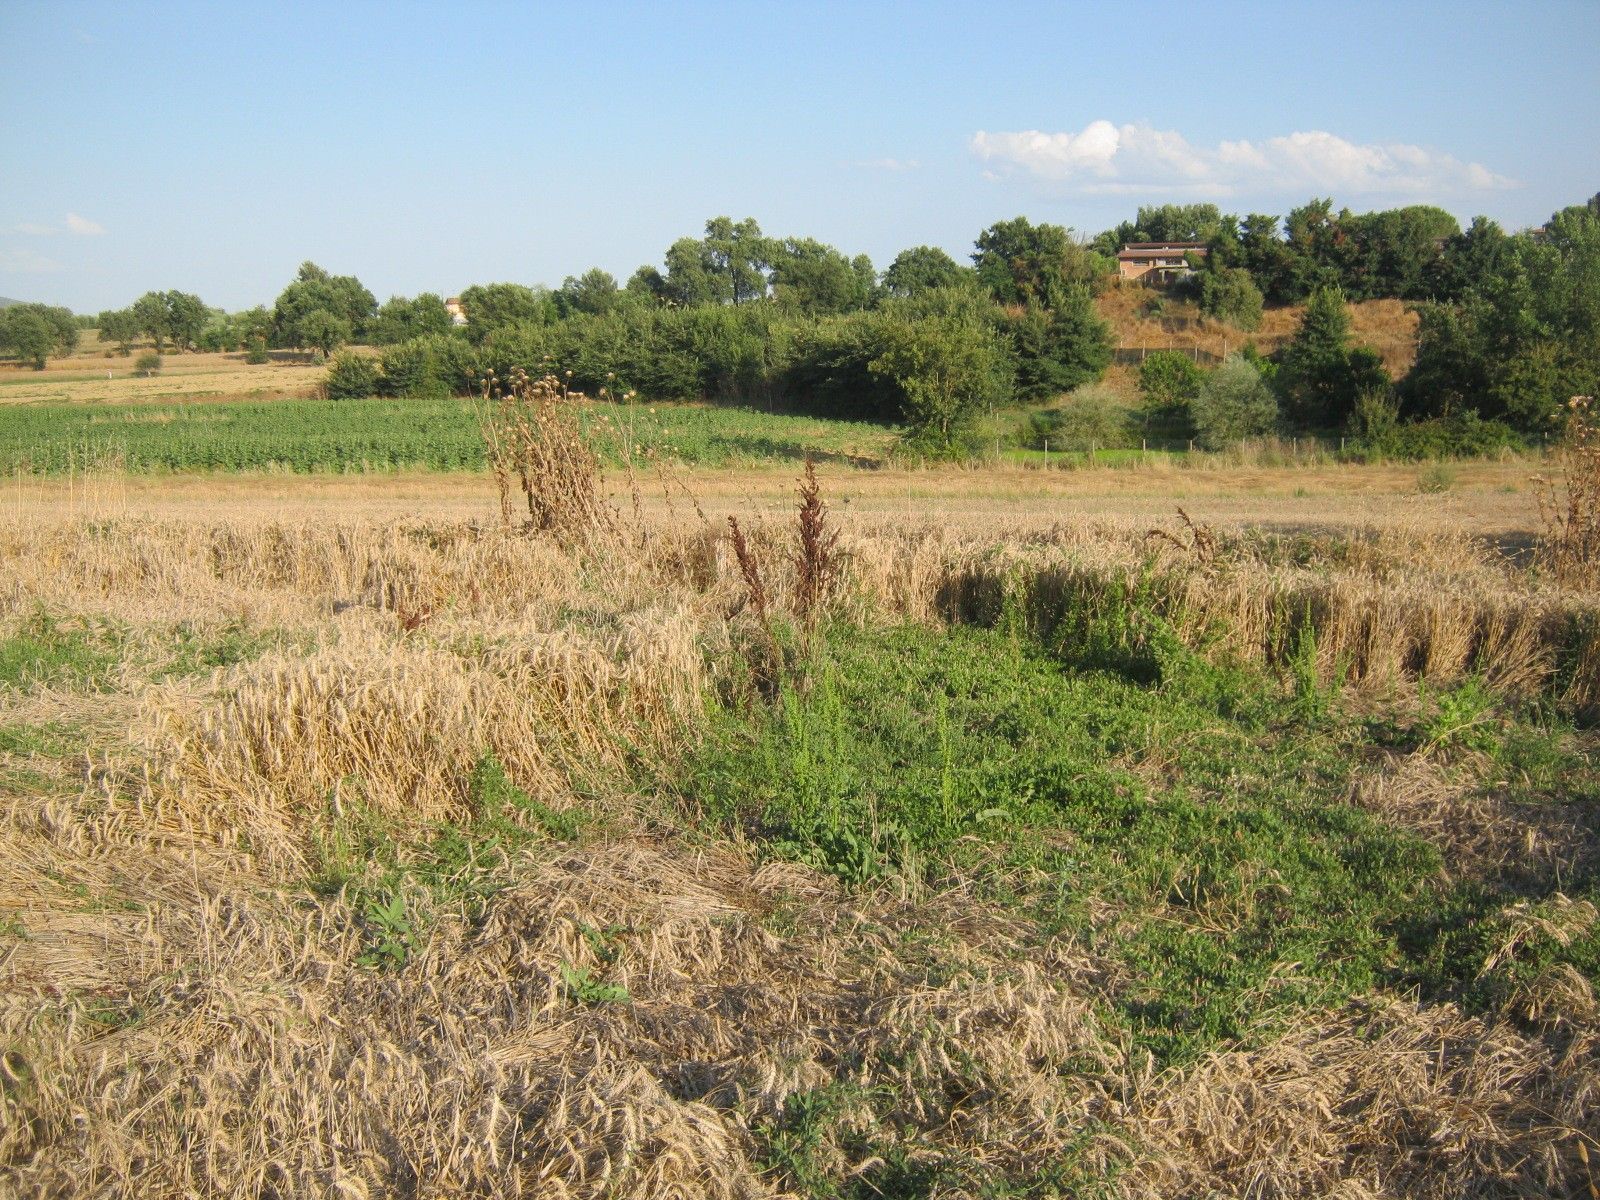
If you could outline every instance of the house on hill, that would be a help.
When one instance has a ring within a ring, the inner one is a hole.
[[[1207,244],[1196,241],[1168,241],[1164,242],[1127,242],[1117,256],[1119,278],[1126,280],[1139,280],[1150,285],[1164,285],[1181,279],[1193,273],[1188,256],[1203,258],[1207,255]]]

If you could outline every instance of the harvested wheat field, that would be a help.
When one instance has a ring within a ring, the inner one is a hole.
[[[583,470],[525,509],[508,456],[505,523],[487,481],[325,482],[322,502],[271,498],[272,480],[30,484],[0,514],[0,1193],[22,1197],[1523,1196],[1589,1195],[1600,1154],[1600,892],[1594,716],[1600,705],[1600,598],[1589,584],[1503,553],[1453,520],[1417,518],[1398,483],[1381,520],[1357,506],[1314,535],[1178,519],[1170,493],[1128,510],[1020,492],[952,519],[910,477],[831,474],[796,497],[793,477],[681,482],[610,502]],[[1528,510],[1506,510],[1482,532],[1528,531]]]

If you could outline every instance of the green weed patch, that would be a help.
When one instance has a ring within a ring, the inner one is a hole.
[[[1114,966],[1107,1016],[1163,1062],[1184,1062],[1212,1047],[1281,1026],[1297,1014],[1385,988],[1485,1004],[1496,985],[1479,978],[1511,895],[1447,879],[1436,847],[1347,802],[1355,766],[1373,747],[1370,727],[1338,711],[1338,698],[1260,673],[1206,666],[1165,643],[1156,621],[1135,638],[1125,613],[1059,622],[1044,644],[1007,629],[833,629],[808,672],[765,707],[720,713],[683,786],[711,820],[751,834],[772,856],[803,861],[860,888],[900,874],[939,884],[974,876],[977,892],[1028,916],[1038,939],[1071,938]],[[1471,685],[1444,694],[1406,735],[1424,747],[1479,748],[1495,729]],[[1528,937],[1528,971],[1565,962],[1595,978],[1589,942]],[[1496,733],[1544,775],[1550,749]]]

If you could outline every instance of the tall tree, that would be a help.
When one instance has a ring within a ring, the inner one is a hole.
[[[1284,350],[1276,381],[1291,419],[1305,427],[1325,429],[1343,427],[1353,412],[1359,394],[1386,386],[1388,381],[1375,354],[1363,348],[1352,349],[1349,345],[1350,324],[1343,294],[1335,288],[1324,288],[1312,294],[1295,337]]]
[[[934,289],[955,286],[972,273],[970,268],[962,268],[944,249],[928,246],[918,246],[902,251],[883,274],[883,285],[892,296],[909,297]]]
[[[20,304],[0,310],[0,352],[14,356],[38,370],[44,370],[49,356],[56,348],[57,336],[50,320],[37,310],[43,306]]]
[[[706,221],[704,243],[708,270],[727,278],[729,295],[734,305],[765,297],[767,290],[767,271],[772,263],[774,243],[763,235],[758,223],[751,217],[735,223],[731,218],[723,216]]]
[[[621,294],[615,278],[608,272],[596,266],[580,277],[568,276],[555,294],[555,300],[563,315],[582,313],[597,315],[610,311],[617,306]]]
[[[1068,229],[1052,224],[1034,225],[1022,216],[998,223],[981,232],[976,241],[973,259],[979,279],[1002,304],[1048,303],[1053,294],[1074,284],[1097,288],[1110,270],[1110,263],[1102,256],[1073,242]]]
[[[132,345],[138,338],[141,331],[138,320],[130,307],[118,310],[110,310],[100,313],[97,324],[99,336],[102,342],[115,342],[121,354],[125,356],[131,352]]]
[[[904,409],[913,439],[942,452],[952,448],[957,437],[983,410],[1005,398],[1008,358],[990,326],[980,321],[955,316],[927,318],[916,322],[892,319],[882,325],[880,353],[869,363],[872,373],[894,380],[905,396]]]
[[[775,245],[771,253],[773,295],[783,306],[808,314],[842,313],[866,308],[872,303],[876,279],[870,260],[862,255],[853,260],[835,248],[810,238],[789,238]]]
[[[467,319],[466,332],[471,341],[480,343],[496,331],[518,325],[545,325],[558,318],[558,309],[548,290],[511,283],[493,283],[470,286],[459,295]]]
[[[1096,313],[1087,287],[1080,285],[1060,289],[1051,306],[1033,305],[1005,321],[1016,357],[1016,387],[1019,395],[1028,399],[1040,399],[1061,394],[1102,377],[1112,357],[1114,339],[1110,327]]]
[[[318,343],[305,323],[313,313],[324,313],[345,323],[347,338],[361,336],[378,309],[375,297],[354,276],[335,276],[309,260],[302,264],[295,279],[281,293],[274,306],[273,336],[278,345],[296,348],[317,347]],[[320,321],[315,326],[316,332],[326,334],[328,326]]]
[[[395,296],[380,307],[369,325],[367,336],[371,345],[393,345],[419,337],[450,333],[453,322],[442,298],[433,293],[423,293],[412,299]]]

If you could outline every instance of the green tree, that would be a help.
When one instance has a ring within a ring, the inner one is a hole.
[[[50,321],[34,309],[39,306],[27,305],[16,305],[0,310],[0,350],[39,370],[44,370],[57,342],[56,333]]]
[[[1190,407],[1197,439],[1204,448],[1215,450],[1225,448],[1246,438],[1264,435],[1274,430],[1278,413],[1277,403],[1270,390],[1252,365],[1238,356],[1232,356],[1202,381]]]
[[[1343,212],[1338,222],[1340,239],[1352,243],[1341,281],[1348,296],[1356,300],[1383,297],[1426,299],[1444,245],[1461,233],[1459,225],[1454,216],[1434,206],[1416,205],[1355,216]]]
[[[660,303],[666,299],[667,280],[659,269],[651,265],[642,265],[630,276],[624,289],[629,294],[641,300]]]
[[[616,280],[609,272],[597,267],[590,270],[580,277],[567,277],[553,296],[563,316],[581,313],[596,315],[611,311],[618,305],[621,295]]]
[[[1058,395],[1101,378],[1112,359],[1114,340],[1111,328],[1096,314],[1088,288],[1082,285],[1059,288],[1050,307],[1030,306],[1019,315],[1005,318],[1016,359],[1016,387],[1019,395],[1030,400]]]
[[[369,343],[375,346],[392,345],[422,336],[450,333],[453,327],[451,317],[442,298],[434,293],[421,293],[413,299],[394,296],[379,308],[376,315],[368,325],[367,336]]]
[[[99,314],[97,326],[101,342],[115,342],[121,355],[126,356],[130,354],[133,344],[137,341],[141,331],[138,320],[131,307],[117,310],[108,310]]]
[[[731,301],[731,286],[728,277],[714,270],[705,242],[686,236],[677,240],[666,250],[665,261],[666,270],[662,283],[662,299],[666,302],[683,308]]]
[[[7,347],[5,351],[42,370],[49,355],[68,355],[77,347],[80,336],[78,320],[68,308],[32,303],[19,303],[0,309],[0,346]]]
[[[349,399],[362,398],[373,395],[379,390],[379,378],[378,365],[372,360],[356,352],[346,352],[335,355],[329,365],[324,387],[329,399]],[[344,319],[327,315],[336,322]]]
[[[981,412],[1006,398],[1009,363],[993,329],[973,318],[935,317],[920,321],[890,320],[882,327],[883,349],[869,364],[871,372],[892,380],[902,391],[911,442],[945,453],[955,447],[957,435],[964,431]]]
[[[680,238],[666,250],[662,297],[668,302],[681,307],[725,303],[740,304],[762,298],[767,294],[768,276],[776,245],[762,233],[757,222],[751,218],[736,222],[727,217],[716,217],[706,221],[704,238]]]
[[[1431,298],[1442,302],[1459,303],[1472,291],[1482,287],[1510,268],[1516,245],[1497,223],[1479,215],[1466,230],[1447,240],[1442,253],[1432,265],[1426,283],[1426,291]]]
[[[1073,242],[1068,228],[1050,224],[1034,225],[1022,216],[997,223],[979,234],[973,259],[979,279],[1002,304],[1048,304],[1053,296],[1075,283],[1097,289],[1111,270],[1111,263],[1102,256]]]
[[[1103,255],[1114,257],[1127,242],[1146,241],[1193,241],[1208,242],[1236,223],[1236,218],[1223,215],[1214,203],[1198,203],[1187,205],[1166,204],[1157,206],[1141,206],[1134,221],[1125,221],[1095,238],[1091,244],[1095,250]]]
[[[1421,308],[1417,359],[1401,390],[1408,415],[1441,416],[1471,413],[1490,420],[1505,419],[1525,433],[1553,433],[1571,396],[1600,391],[1600,202],[1599,198],[1556,212],[1541,230],[1504,239],[1491,226],[1476,224],[1456,246],[1464,267],[1459,302]]]
[[[1305,428],[1344,428],[1353,412],[1357,397],[1365,391],[1387,387],[1389,382],[1376,355],[1368,349],[1349,347],[1349,319],[1342,292],[1328,287],[1311,294],[1296,335],[1283,352],[1276,381],[1280,395],[1284,398],[1290,419]]]
[[[903,251],[895,258],[883,275],[883,285],[892,296],[911,297],[933,289],[957,286],[973,274],[969,268],[963,268],[947,253],[938,247],[918,246]]]
[[[775,245],[771,253],[772,288],[775,299],[784,307],[808,314],[842,313],[868,308],[873,301],[876,279],[870,260],[861,255],[852,260],[834,247],[809,238],[791,238]]]
[[[319,312],[343,324],[345,341],[363,334],[377,311],[377,303],[372,294],[354,276],[334,276],[310,261],[302,264],[296,277],[277,298],[273,314],[273,338],[277,345],[298,349],[321,348],[313,330],[325,341],[333,327],[319,316],[309,327],[306,322]]]
[[[348,343],[352,335],[351,323],[344,317],[327,310],[318,309],[306,314],[296,322],[296,335],[300,346],[318,351],[325,356],[330,355],[339,347]]]
[[[247,347],[258,342],[264,346],[270,337],[272,325],[272,314],[263,306],[257,306],[251,309],[234,314],[233,318],[241,343]]]
[[[558,318],[558,309],[548,290],[510,283],[493,283],[471,286],[461,293],[460,300],[468,322],[465,328],[469,339],[476,343],[482,343],[497,331],[521,325],[547,325]]]
[[[773,257],[774,243],[763,235],[758,223],[751,217],[737,223],[728,217],[717,217],[706,221],[704,242],[708,268],[712,273],[727,278],[729,295],[734,305],[765,297],[767,289],[767,272]]]
[[[1158,423],[1172,431],[1174,436],[1187,436],[1192,426],[1192,405],[1206,376],[1205,372],[1187,355],[1176,351],[1157,351],[1146,356],[1140,365],[1138,385],[1142,400],[1142,412],[1146,420]]]
[[[131,311],[138,324],[139,331],[151,339],[155,350],[158,354],[163,350],[168,334],[168,314],[164,294],[157,292],[147,292],[131,305]]]
[[[158,294],[165,309],[165,331],[177,350],[191,349],[197,344],[202,332],[211,318],[211,312],[197,295],[173,290]]]
[[[1228,323],[1241,330],[1250,331],[1259,327],[1263,310],[1263,296],[1247,270],[1235,266],[1201,271],[1199,306],[1206,313]]]

